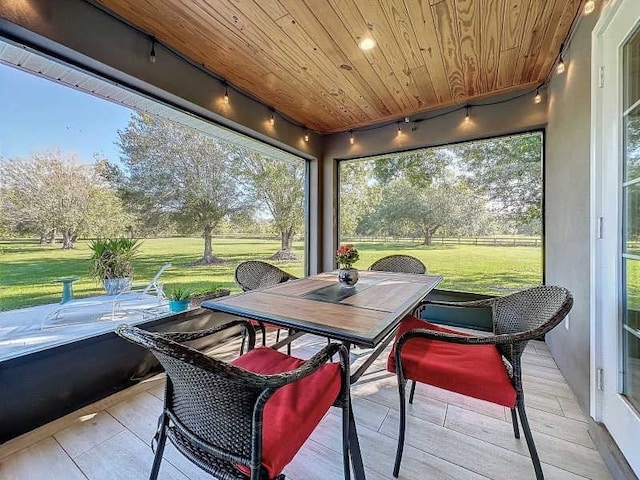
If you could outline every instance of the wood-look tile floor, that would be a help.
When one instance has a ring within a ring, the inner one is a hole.
[[[20,450],[9,443],[0,447],[0,478],[4,480],[76,480],[131,480],[148,478],[153,456],[149,445],[162,407],[163,384],[159,380],[130,390],[69,417],[63,429],[59,421],[42,428],[45,433],[34,444],[20,444]],[[409,406],[408,431],[400,478],[422,480],[534,479],[534,475],[525,441],[514,439],[508,409],[429,386],[418,385],[414,405]],[[587,421],[544,343],[531,341],[524,355],[524,381],[527,410],[546,479],[611,479],[587,431]],[[352,389],[354,408],[367,476],[371,480],[390,479],[395,454],[398,425],[398,402],[395,376],[386,372],[386,354],[382,354]],[[290,480],[329,480],[342,479],[340,410],[332,410],[326,416],[285,472]],[[212,478],[167,445],[159,479],[207,479]],[[326,344],[324,339],[308,336],[294,342],[294,354],[306,359]],[[237,342],[211,353],[223,357],[237,351]]]

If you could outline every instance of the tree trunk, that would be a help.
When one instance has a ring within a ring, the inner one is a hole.
[[[55,228],[50,231],[50,232],[48,240],[48,243],[52,245],[55,244],[55,236],[56,232]]]
[[[293,236],[294,236],[291,228],[286,231],[282,232],[281,239],[281,249],[286,250],[292,250]]]
[[[278,260],[297,260],[298,257],[293,250],[292,244],[294,235],[292,227],[281,232],[281,249],[272,256],[271,259]]]
[[[432,232],[430,229],[426,229],[424,232],[424,242],[423,244],[428,246],[432,245]]]
[[[47,244],[48,236],[48,232],[40,232],[39,246],[40,245],[45,245]]]
[[[214,256],[212,250],[212,227],[209,223],[204,226],[203,239],[204,237],[204,248],[203,257],[195,263],[201,265],[206,265],[223,263],[223,261]]]
[[[67,230],[62,230],[62,249],[73,249],[74,247],[74,238],[73,233]]]

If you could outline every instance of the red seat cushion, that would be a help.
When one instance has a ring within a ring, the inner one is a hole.
[[[402,364],[405,378],[432,385],[451,391],[513,408],[516,401],[516,392],[511,382],[500,353],[494,345],[469,345],[419,338],[414,338],[404,344],[402,351]],[[401,323],[396,339],[407,331],[418,328],[465,335],[464,333],[438,326],[408,315]],[[395,345],[388,359],[387,370],[395,373]]]
[[[263,437],[262,463],[271,478],[276,477],[293,458],[339,395],[341,388],[341,372],[339,363],[327,363],[309,376],[279,389],[266,403],[263,414]],[[231,363],[251,372],[262,374],[275,374],[294,370],[306,362],[266,347],[261,347],[250,351]],[[244,473],[249,475],[249,467],[237,466]]]

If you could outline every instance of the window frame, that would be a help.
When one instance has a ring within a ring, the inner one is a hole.
[[[536,128],[512,132],[499,135],[481,136],[458,141],[430,144],[414,148],[397,149],[386,152],[368,154],[364,156],[346,156],[335,159],[336,179],[335,197],[336,211],[336,222],[334,226],[334,240],[336,245],[341,245],[341,240],[340,236],[341,214],[340,202],[341,168],[342,162],[370,159],[386,155],[391,155],[427,149],[432,149],[468,143],[505,138],[537,133],[541,135],[541,189],[542,193],[541,206],[541,283],[546,285],[546,152],[546,128]],[[492,296],[474,292],[437,289],[433,292],[454,297],[458,300],[463,299],[474,300],[478,298],[491,298]]]

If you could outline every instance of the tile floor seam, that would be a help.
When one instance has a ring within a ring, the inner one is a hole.
[[[530,459],[531,458],[528,449],[523,453],[513,449],[505,447],[497,443],[495,443],[496,441],[489,439],[485,439],[465,432],[454,428],[445,426],[448,430],[462,434],[488,444],[519,454],[526,457]],[[585,475],[581,474],[562,466],[552,463],[545,461],[541,458],[542,465],[549,465],[556,468],[566,471],[571,474],[583,478],[587,478],[591,479],[591,477],[585,477]],[[585,448],[589,448],[582,445],[576,444]],[[522,442],[527,442],[522,438],[521,438]],[[522,444],[526,447],[526,443]]]
[[[50,436],[54,442],[56,442],[63,452],[76,467],[81,474],[85,479],[89,480],[89,478],[81,467],[75,460],[67,451],[61,443],[56,439],[54,435]]]

